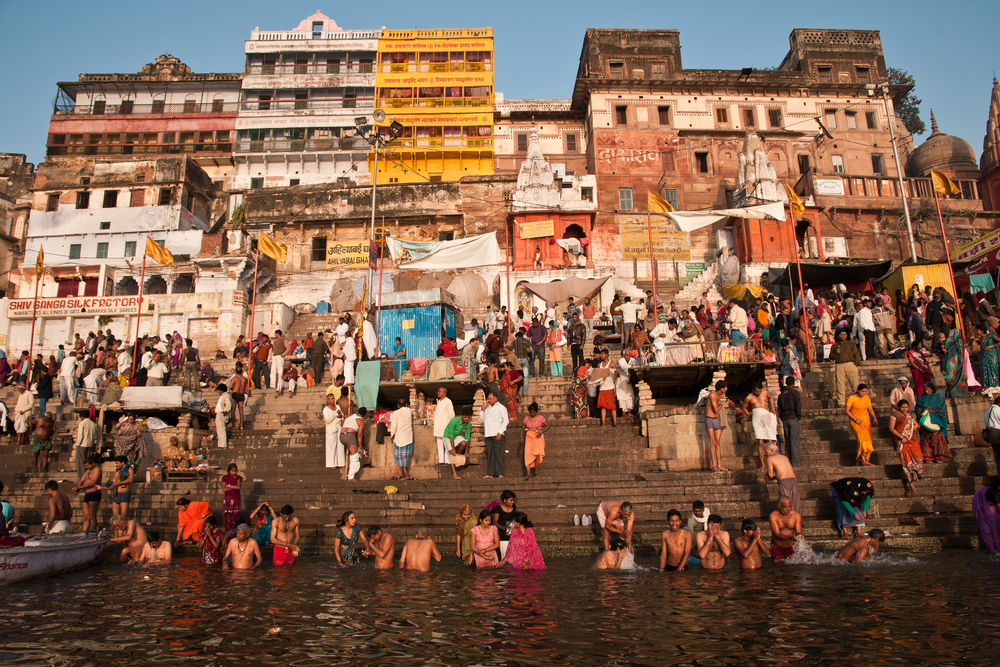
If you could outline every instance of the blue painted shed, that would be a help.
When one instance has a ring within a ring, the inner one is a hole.
[[[407,358],[434,357],[443,336],[455,338],[455,314],[458,309],[451,294],[440,288],[399,292],[382,295],[381,316],[379,331],[379,350],[392,356],[396,337],[400,337],[407,350]]]

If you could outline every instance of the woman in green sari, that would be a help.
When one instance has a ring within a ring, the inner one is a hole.
[[[926,382],[924,386],[924,393],[917,398],[915,412],[920,425],[919,434],[920,446],[925,462],[949,462],[952,458],[947,437],[949,422],[947,407],[944,397],[936,392],[936,388],[932,382]]]
[[[473,556],[472,549],[470,531],[479,522],[471,506],[467,504],[461,507],[459,512],[456,517],[456,529],[457,557],[461,558],[465,564],[471,565]]]
[[[949,308],[942,308],[941,313],[943,328],[949,332],[945,341],[945,353],[942,363],[942,370],[945,377],[948,397],[964,396],[968,394],[968,379],[965,375],[965,349],[961,330],[955,326],[955,312]]]
[[[996,317],[989,317],[987,321],[987,333],[982,340],[981,346],[982,380],[983,387],[1000,387],[1000,335],[997,330],[1000,320]]]
[[[368,550],[368,543],[363,530],[357,526],[357,520],[354,512],[348,511],[343,514],[341,519],[338,523],[334,538],[335,556],[340,567],[352,566],[359,563],[361,550]],[[360,539],[362,546],[357,545]]]

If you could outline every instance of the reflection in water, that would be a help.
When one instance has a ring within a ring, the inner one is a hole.
[[[1000,652],[1000,561],[978,553],[952,551],[916,559],[883,552],[860,567],[833,563],[831,554],[797,553],[804,563],[747,571],[704,572],[661,574],[641,562],[630,572],[595,572],[585,559],[553,560],[545,572],[494,570],[479,572],[448,564],[428,574],[338,569],[316,558],[286,569],[239,572],[202,569],[193,557],[166,568],[144,571],[112,565],[47,580],[12,585],[2,590],[6,623],[0,628],[0,664],[172,664],[269,663],[299,666],[338,664],[643,665],[801,665],[861,662],[990,664]]]

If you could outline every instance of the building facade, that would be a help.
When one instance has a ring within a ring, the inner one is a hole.
[[[980,162],[980,188],[983,197],[985,208],[992,211],[1000,210],[1000,83],[994,76],[988,116],[986,133],[984,137],[983,150]]]

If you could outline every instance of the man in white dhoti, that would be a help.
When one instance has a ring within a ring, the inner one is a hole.
[[[743,412],[750,412],[755,439],[757,441],[762,470],[766,469],[766,453],[764,448],[768,442],[773,442],[777,440],[777,427],[778,423],[775,411],[775,403],[770,393],[764,389],[763,383],[758,381],[753,385],[752,392],[747,396],[742,405]]]
[[[653,328],[649,335],[650,340],[652,344],[656,363],[661,366],[667,365],[668,351],[666,344],[672,336],[667,321],[667,316],[661,313],[658,317],[659,324]]]
[[[322,412],[322,418],[326,425],[325,436],[325,465],[329,468],[341,468],[346,466],[345,449],[339,438],[342,423],[345,416],[338,405],[336,397],[332,394],[328,394],[326,398],[326,404]]]
[[[354,337],[350,335],[346,337],[343,350],[344,358],[344,366],[345,384],[351,386],[355,383],[355,364],[358,357]]]
[[[218,441],[218,448],[228,448],[226,425],[229,420],[233,407],[232,399],[226,385],[221,383],[216,386],[219,397],[217,402],[215,419]]]
[[[378,358],[377,349],[377,344],[376,331],[374,325],[367,319],[363,321],[362,332],[362,339],[364,350],[369,360]]]
[[[636,366],[636,358],[637,352],[634,350],[622,352],[624,356],[618,360],[618,376],[615,382],[615,388],[618,405],[623,412],[623,418],[630,418],[634,405],[634,389],[630,381],[630,375],[629,371]]]

